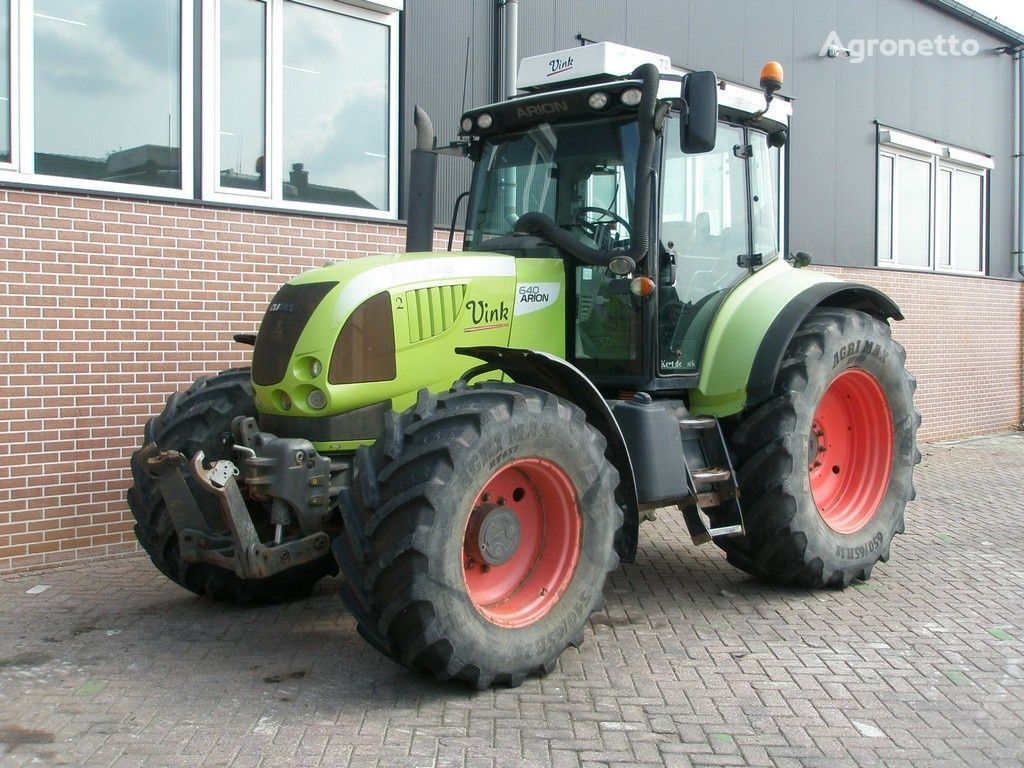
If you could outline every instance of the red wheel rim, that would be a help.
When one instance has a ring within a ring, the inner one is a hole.
[[[475,500],[467,522],[462,551],[462,569],[468,595],[477,611],[492,623],[505,627],[521,627],[539,620],[558,602],[572,578],[579,560],[581,545],[581,519],[577,497],[570,479],[560,467],[545,459],[530,457],[510,461],[497,470],[485,484]],[[518,545],[505,563],[490,565],[483,560],[479,536],[480,527],[487,514],[496,510],[511,510],[518,522],[519,532]]]
[[[874,516],[887,490],[893,454],[893,433],[891,413],[884,391],[875,377],[861,369],[849,369],[834,379],[821,399],[814,417],[809,443],[808,466],[811,492],[819,513],[828,526],[843,535],[860,531]]]

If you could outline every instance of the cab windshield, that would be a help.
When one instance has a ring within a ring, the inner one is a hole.
[[[512,234],[515,222],[527,212],[541,212],[590,247],[608,250],[629,248],[639,132],[635,119],[610,119],[539,124],[525,131],[510,133],[488,140],[482,149],[481,160],[476,164],[472,199],[467,219],[465,246],[467,250],[485,250],[487,240]]]

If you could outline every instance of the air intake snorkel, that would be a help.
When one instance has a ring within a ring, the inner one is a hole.
[[[626,251],[604,250],[589,247],[561,228],[547,215],[537,212],[529,212],[518,219],[513,227],[516,233],[540,236],[584,263],[594,266],[609,268],[614,274],[627,275],[646,257],[649,248],[652,181],[655,152],[655,116],[660,79],[660,72],[654,64],[646,63],[635,69],[629,78],[642,80],[641,98],[638,108],[639,145],[637,155],[635,187],[632,215],[632,231],[630,248]]]

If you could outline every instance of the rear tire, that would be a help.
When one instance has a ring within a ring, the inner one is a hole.
[[[731,564],[755,576],[789,585],[845,587],[855,579],[868,579],[876,562],[888,560],[893,536],[904,531],[905,504],[914,498],[913,469],[920,459],[915,440],[921,417],[912,404],[917,381],[905,369],[905,350],[891,337],[889,325],[861,312],[831,307],[813,310],[794,335],[781,366],[772,398],[747,412],[727,427],[743,501],[746,535],[716,539]]]
[[[525,386],[488,382],[472,387],[459,386],[437,398],[422,390],[415,408],[388,417],[383,435],[372,447],[357,452],[352,495],[343,506],[346,534],[335,539],[335,552],[346,578],[341,595],[357,618],[359,632],[371,645],[402,664],[440,680],[457,679],[481,689],[497,683],[514,687],[529,675],[549,673],[567,645],[580,645],[589,616],[603,605],[602,589],[608,572],[618,564],[614,543],[623,518],[614,496],[619,474],[604,456],[605,441],[576,406],[551,394]],[[485,527],[499,532],[488,540]]]
[[[337,565],[329,554],[317,560],[265,579],[243,580],[230,570],[207,563],[189,563],[180,559],[177,536],[156,483],[143,471],[137,450],[132,456],[131,466],[134,483],[127,492],[127,501],[136,521],[135,534],[157,568],[173,581],[198,595],[240,603],[276,603],[308,596],[317,580],[337,572]],[[176,450],[189,459],[202,449],[207,463],[222,459],[238,460],[232,446],[231,422],[237,415],[256,416],[249,368],[241,368],[198,379],[187,391],[171,395],[161,415],[149,419],[145,426],[143,445],[154,441],[161,450]],[[181,469],[207,521],[219,519],[217,499],[197,486],[187,466]],[[260,528],[257,509],[254,522]]]

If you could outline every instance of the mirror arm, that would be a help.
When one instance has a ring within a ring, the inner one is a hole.
[[[450,252],[453,250],[453,244],[458,215],[462,202],[469,197],[470,191],[464,191],[458,195],[454,203],[453,208],[449,231],[449,235],[447,245],[447,251]]]

